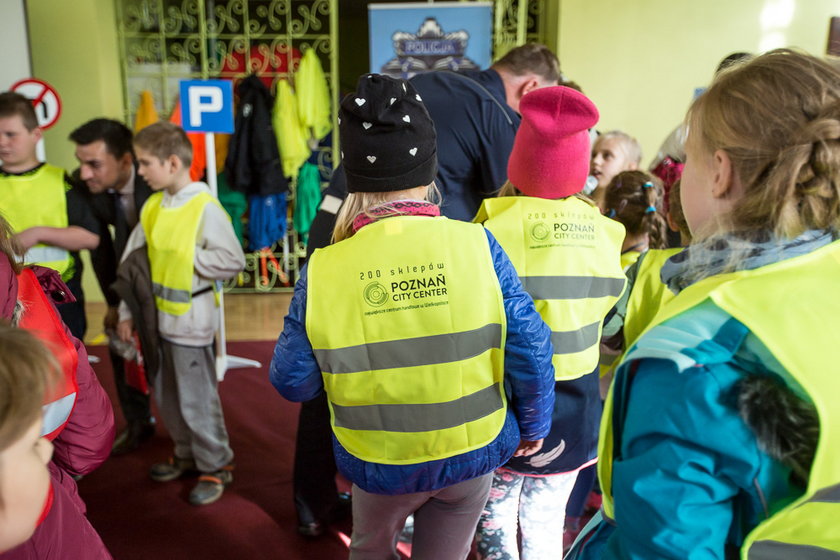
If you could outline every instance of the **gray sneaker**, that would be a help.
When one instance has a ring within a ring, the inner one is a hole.
[[[165,462],[153,464],[149,471],[152,480],[159,482],[166,482],[174,480],[189,472],[193,472],[197,470],[195,462],[192,458],[181,458],[172,456]]]
[[[232,465],[224,466],[221,470],[211,473],[205,473],[199,476],[198,482],[189,495],[189,502],[193,505],[199,506],[213,503],[220,499],[226,486],[230,484],[233,480]]]

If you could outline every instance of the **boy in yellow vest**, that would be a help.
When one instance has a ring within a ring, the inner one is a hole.
[[[26,253],[23,258],[27,264],[37,264],[57,270],[76,300],[58,306],[61,317],[76,338],[83,339],[86,327],[81,277],[82,266],[77,252],[83,249],[95,249],[99,243],[99,228],[86,202],[72,189],[63,169],[38,161],[36,147],[42,136],[31,101],[18,93],[4,91],[0,97],[0,211],[17,233],[16,239]]]
[[[154,380],[155,394],[163,420],[174,441],[174,454],[168,461],[152,465],[150,472],[151,479],[161,482],[175,480],[187,472],[196,470],[202,473],[189,497],[190,504],[203,505],[217,501],[232,478],[233,453],[230,448],[218,392],[212,343],[219,321],[216,281],[233,277],[244,268],[245,258],[228,216],[203,182],[192,182],[189,173],[193,149],[184,131],[172,123],[158,122],[140,131],[134,138],[139,173],[155,192],[144,205],[140,213],[140,222],[129,237],[121,266],[127,266],[130,254],[145,245],[149,257],[162,354],[162,365]],[[133,324],[128,306],[121,301],[118,334],[122,340],[130,340]]]

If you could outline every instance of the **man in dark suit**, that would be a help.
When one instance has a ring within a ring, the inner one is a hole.
[[[111,288],[117,277],[117,269],[129,235],[138,222],[141,207],[152,192],[150,188],[137,172],[132,149],[132,132],[123,124],[115,120],[99,118],[85,123],[70,134],[69,139],[76,144],[75,155],[80,165],[73,175],[75,186],[88,201],[102,232],[100,246],[91,253],[94,270],[108,305],[104,323],[106,331],[116,329],[119,297]],[[119,401],[128,426],[115,440],[112,454],[119,455],[132,451],[154,434],[154,423],[150,410],[149,395],[127,384],[123,358],[111,349],[110,353]],[[106,234],[110,230],[113,236]]]

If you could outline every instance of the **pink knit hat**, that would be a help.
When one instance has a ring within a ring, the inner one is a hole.
[[[589,173],[590,157],[590,142],[588,130],[596,124],[599,118],[598,110],[587,97],[575,90],[561,86],[538,88],[524,95],[520,103],[522,119],[508,163],[508,177],[512,184],[525,195],[549,199],[563,198],[582,191]]]

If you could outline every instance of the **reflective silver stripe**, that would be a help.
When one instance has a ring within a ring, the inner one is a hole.
[[[24,262],[29,263],[37,263],[54,262],[66,260],[69,256],[69,252],[60,248],[48,246],[36,246],[29,249],[24,256]]]
[[[610,296],[616,297],[620,296],[625,283],[625,278],[614,278],[579,276],[524,276],[520,278],[524,288],[535,300],[572,299],[594,298]]]
[[[551,336],[551,340],[554,350],[554,354],[568,354],[582,351],[591,347],[599,342],[599,332],[600,322],[596,322],[574,331],[552,331]]]
[[[75,392],[59,399],[48,404],[42,406],[43,420],[42,435],[46,435],[51,433],[62,426],[68,419],[76,399],[76,394]]]
[[[186,290],[180,290],[166,287],[157,283],[153,283],[153,291],[154,295],[168,301],[179,303],[189,303],[191,300],[191,292]]]
[[[762,540],[754,543],[750,548],[748,554],[748,560],[840,560],[840,552],[830,550],[814,546],[779,542],[778,541]]]
[[[501,347],[502,328],[500,324],[493,323],[470,331],[373,343],[334,349],[314,349],[313,351],[322,372],[335,374],[428,365],[461,361],[477,356],[488,350]]]
[[[332,404],[336,426],[347,429],[414,433],[441,430],[458,426],[484,417],[502,408],[504,404],[501,396],[499,384],[495,384],[471,394],[452,401],[441,403],[407,404],[389,404],[354,406],[350,407]]]
[[[836,503],[840,503],[840,485],[833,486],[824,488],[816,492],[806,503],[815,502]]]

